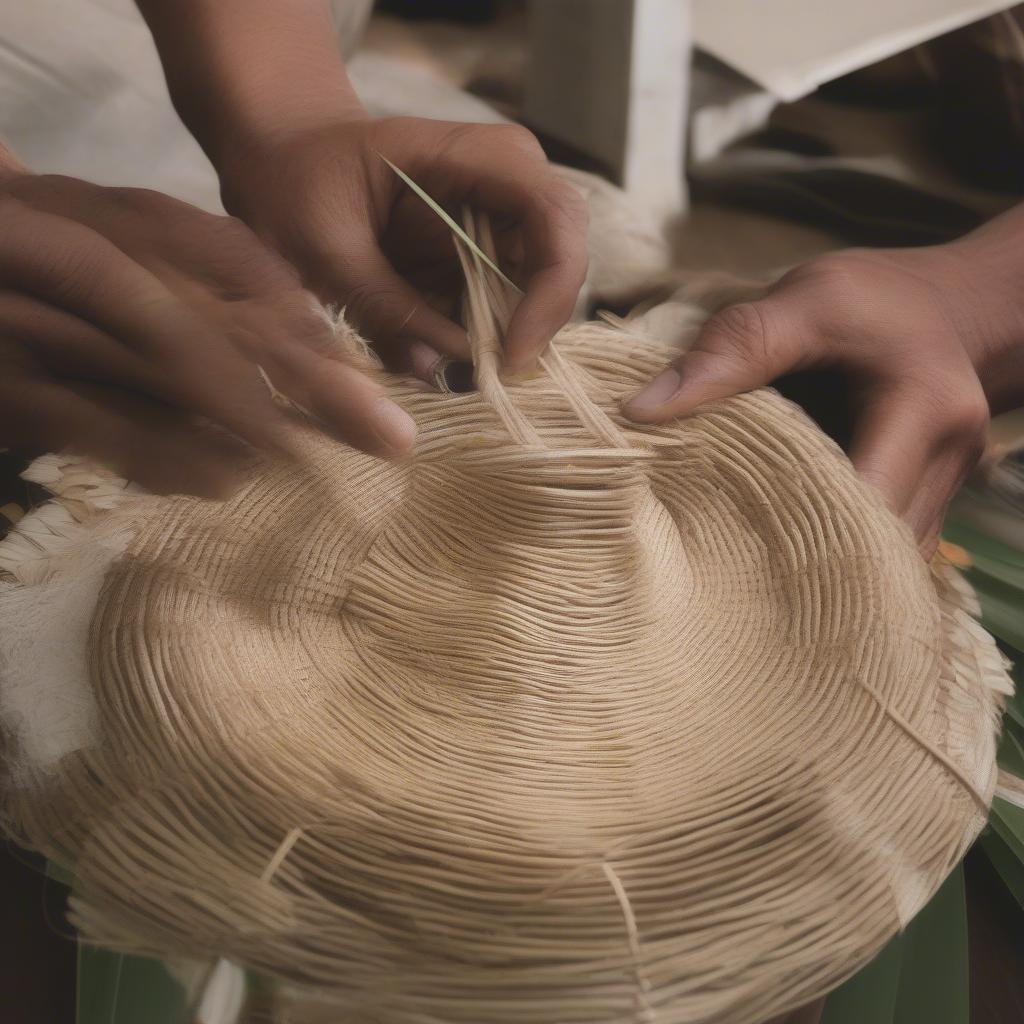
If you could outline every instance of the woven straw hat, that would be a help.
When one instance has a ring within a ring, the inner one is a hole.
[[[982,826],[995,783],[994,736],[1005,676],[995,647],[964,610],[970,599],[951,574],[922,562],[910,536],[855,474],[843,455],[800,411],[769,390],[730,399],[676,424],[639,429],[618,417],[617,404],[672,356],[663,346],[605,323],[563,330],[537,378],[504,389],[492,340],[508,297],[479,264],[471,268],[470,317],[480,392],[445,396],[404,380],[387,385],[420,426],[414,458],[387,464],[306,433],[302,464],[269,464],[226,506],[186,498],[136,499],[111,515],[131,524],[126,554],[108,566],[88,634],[97,739],[48,770],[22,770],[8,799],[8,817],[23,840],[70,864],[78,877],[75,916],[89,938],[163,956],[222,957],[275,978],[279,1019],[306,1022],[626,1022],[754,1024],[823,994],[869,959],[929,898]]]

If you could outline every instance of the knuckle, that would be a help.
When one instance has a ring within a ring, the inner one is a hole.
[[[47,303],[58,307],[92,303],[114,279],[121,252],[87,226],[50,215],[39,215],[32,207],[26,207],[4,225],[8,230],[0,233],[0,274],[6,286],[12,290],[32,292],[42,288]],[[48,231],[50,245],[38,248],[33,242],[41,229]],[[49,218],[40,223],[39,216]]]
[[[61,196],[80,195],[90,187],[85,182],[61,175],[46,173],[26,176],[16,179],[5,188],[5,192],[22,203],[25,208],[32,211],[49,209],[55,202],[59,205]]]
[[[299,345],[290,342],[286,344],[276,344],[269,346],[265,352],[261,354],[262,365],[271,370],[271,376],[276,377],[281,373],[285,379],[301,379],[309,376],[309,353]]]
[[[741,359],[746,362],[768,360],[768,341],[766,325],[761,309],[756,302],[743,302],[725,308],[717,312],[707,321],[703,333],[703,348],[729,358]]]
[[[552,174],[552,180],[542,194],[542,200],[549,208],[563,218],[573,229],[585,229],[589,221],[589,206],[585,198],[572,186],[556,176]]]
[[[377,302],[377,288],[366,281],[357,281],[349,284],[345,289],[342,297],[347,311],[359,315],[365,315],[366,311]]]
[[[335,351],[335,335],[326,316],[318,310],[314,300],[309,296],[308,301],[295,304],[289,312],[287,319],[287,336],[305,348],[324,355]]]
[[[865,288],[864,275],[855,249],[837,253],[831,253],[817,258],[791,271],[783,280],[791,284],[799,284],[811,295],[819,307],[834,314],[857,303]]]
[[[74,246],[50,259],[45,275],[50,283],[48,291],[58,305],[76,306],[80,303],[91,303],[99,290],[102,262],[91,248],[86,246]]]
[[[103,198],[112,205],[118,206],[128,210],[146,210],[157,205],[158,194],[152,190],[123,186],[106,186],[103,191]]]
[[[990,412],[987,400],[978,379],[965,373],[948,371],[917,383],[917,399],[930,439],[930,448],[934,454],[950,457],[967,471],[982,457],[988,438]]]
[[[444,143],[458,147],[460,151],[475,151],[499,149],[512,149],[522,151],[540,151],[540,146],[532,132],[517,123],[450,123],[443,137]]]
[[[518,123],[504,123],[484,126],[483,134],[499,145],[508,145],[522,151],[533,154],[544,154],[540,144],[533,132]]]
[[[842,251],[826,253],[816,257],[790,271],[788,276],[795,279],[814,280],[840,287],[859,276],[856,250],[847,249]]]
[[[360,331],[371,331],[379,333],[388,317],[388,311],[395,307],[397,297],[373,282],[359,281],[348,286],[343,296],[345,317]]]
[[[158,209],[176,210],[181,209],[196,209],[165,193],[153,189],[140,187],[122,187],[117,190],[120,194],[122,201],[129,205],[147,210]],[[216,216],[205,211],[199,211],[205,216]]]
[[[232,215],[217,216],[217,215],[203,214],[211,219],[208,222],[214,230],[219,230],[229,237],[245,241],[254,245],[258,245],[257,237],[250,227],[239,217]]]
[[[945,407],[945,439],[961,447],[969,456],[980,457],[986,442],[990,417],[989,408],[981,389],[962,389]]]

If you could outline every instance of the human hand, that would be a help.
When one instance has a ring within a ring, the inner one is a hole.
[[[586,205],[574,189],[555,174],[533,136],[519,126],[458,124],[414,118],[378,120],[350,116],[292,133],[280,130],[236,150],[223,148],[219,161],[225,205],[298,268],[305,282],[325,301],[343,304],[348,318],[372,341],[390,368],[408,370],[429,381],[441,356],[468,357],[466,332],[452,320],[462,291],[462,278],[449,228],[396,175],[382,157],[398,166],[457,218],[463,203],[490,215],[503,267],[525,289],[505,338],[505,369],[512,374],[527,369],[570,315],[586,272]]]
[[[1001,257],[1004,238],[994,246],[996,230],[940,247],[897,250],[850,250],[821,257],[790,272],[762,297],[723,309],[708,320],[692,348],[624,405],[624,412],[637,422],[659,422],[690,413],[703,404],[764,385],[796,371],[831,367],[842,372],[851,386],[855,412],[849,454],[856,467],[882,494],[892,509],[910,524],[925,556],[934,552],[947,503],[984,450],[991,401],[998,408],[1024,400],[1024,302]]]
[[[100,187],[66,177],[33,175],[9,161],[0,172],[0,445],[33,452],[70,448],[96,457],[153,490],[219,495],[230,489],[247,444],[280,451],[288,448],[288,414],[274,403],[259,366],[278,390],[311,412],[331,435],[376,454],[393,455],[408,449],[414,434],[413,421],[366,376],[332,356],[333,334],[291,269],[237,220],[211,215],[153,191]]]

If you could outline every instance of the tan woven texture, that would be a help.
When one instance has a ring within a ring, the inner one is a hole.
[[[727,400],[675,425],[638,429],[618,416],[618,402],[664,364],[672,353],[623,329],[597,323],[566,328],[536,378],[505,388],[497,381],[495,347],[505,301],[497,284],[476,267],[470,305],[481,392],[444,396],[408,380],[387,385],[420,426],[414,457],[385,464],[305,431],[305,462],[266,465],[226,506],[179,497],[150,503],[125,556],[109,570],[92,626],[91,670],[103,741],[8,796],[8,815],[19,836],[71,864],[79,878],[74,914],[88,936],[121,948],[212,960],[221,956],[279,979],[279,1019],[370,1024],[618,1022],[754,1024],[819,996],[863,964],[929,898],[981,828],[995,781],[994,739],[1003,673],[996,649],[963,609],[968,599],[953,577],[922,562],[909,535],[856,475],[841,452],[798,410],[769,390]]]

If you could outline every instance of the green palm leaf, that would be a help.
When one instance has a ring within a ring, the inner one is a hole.
[[[893,939],[871,963],[829,996],[821,1024],[969,1024],[969,975],[965,892],[962,867],[958,866],[932,899],[904,931]]]
[[[188,1015],[184,990],[159,961],[109,951],[80,941],[78,948],[78,968],[76,1024],[188,1024]]]

